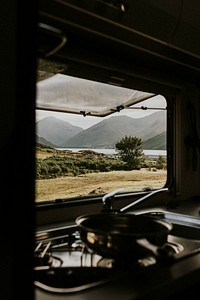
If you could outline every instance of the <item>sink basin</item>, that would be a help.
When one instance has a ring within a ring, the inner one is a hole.
[[[183,225],[175,224],[174,225],[171,233],[176,236],[182,237],[187,239],[196,240],[200,240],[200,228],[192,227]]]
[[[169,221],[173,224],[172,234],[178,236],[183,237],[189,239],[196,240],[200,240],[200,219],[195,217],[180,214],[170,213],[165,213],[165,219]]]
[[[148,215],[152,215],[166,220],[173,224],[173,229],[171,230],[171,234],[180,237],[193,240],[200,240],[200,218],[195,217],[182,214],[175,213],[164,211],[151,211],[144,214]]]

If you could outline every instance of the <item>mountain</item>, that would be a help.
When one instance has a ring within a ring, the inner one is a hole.
[[[162,132],[164,133],[159,134],[154,137],[147,140],[143,142],[143,146],[142,144],[143,149],[154,150],[166,150],[166,131]]]
[[[76,135],[71,138],[66,140],[61,147],[84,148],[115,148],[115,144],[120,140],[126,135],[130,135],[135,136],[142,138],[143,142],[148,140],[163,133],[166,129],[166,113],[163,111],[159,111],[145,117],[136,119],[126,116],[117,116],[108,118],[94,125],[87,129],[80,132]]]
[[[40,146],[44,147],[44,146],[52,148],[56,148],[56,145],[53,144],[45,139],[41,137],[36,134],[36,142],[38,146]]]
[[[51,116],[48,116],[37,122],[36,123],[36,133],[39,137],[44,139],[51,144],[56,145],[53,147],[61,147],[62,144],[68,139],[76,135],[80,132],[83,131],[83,128],[76,126],[73,125],[67,122]]]

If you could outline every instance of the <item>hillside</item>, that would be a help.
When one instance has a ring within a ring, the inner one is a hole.
[[[37,146],[42,147],[42,148],[45,147],[56,148],[56,145],[53,144],[45,139],[41,137],[39,137],[36,133],[36,140]]]
[[[158,135],[143,142],[143,149],[160,150],[166,150],[166,131]]]
[[[136,119],[126,116],[122,116],[112,117],[104,120],[79,133],[75,136],[67,140],[62,146],[65,147],[70,147],[74,148],[78,147],[93,148],[114,148],[117,141],[121,139],[126,135],[130,135],[140,137],[144,141],[148,140],[164,132],[166,128],[166,121],[164,112],[157,112],[153,114],[144,118]]]
[[[51,116],[49,116],[37,122],[36,123],[36,133],[39,137],[44,139],[49,143],[55,147],[59,147],[68,139],[74,136],[83,130],[81,127],[75,126],[67,122]]]
[[[37,142],[53,147],[68,148],[115,148],[115,144],[126,135],[136,136],[142,138],[144,149],[166,149],[166,113],[162,111],[159,111],[145,117],[136,119],[124,115],[107,118],[92,126],[84,130],[83,128],[71,124],[65,121],[52,117],[47,117],[36,123],[37,132],[35,133],[38,135]]]

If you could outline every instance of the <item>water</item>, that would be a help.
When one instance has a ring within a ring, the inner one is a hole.
[[[83,148],[55,148],[58,150],[69,150],[73,152],[77,152],[83,150],[89,150],[94,151],[98,153],[102,153],[108,155],[116,155],[117,153],[115,149],[109,149],[91,148],[87,148],[89,149]],[[161,156],[166,157],[167,151],[165,150],[143,150],[144,154],[151,157],[156,157]]]

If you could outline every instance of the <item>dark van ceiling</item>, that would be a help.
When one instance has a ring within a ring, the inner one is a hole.
[[[200,1],[196,0],[170,0],[166,1],[150,0],[93,0],[89,1],[65,0],[53,0],[51,1],[39,0],[39,13],[38,18],[39,22],[38,26],[39,30],[38,51],[40,57],[47,57],[67,64],[67,75],[77,75],[90,79],[97,79],[108,83],[115,70],[115,76],[123,72],[125,77],[129,78],[133,73],[137,76],[141,76],[141,69],[147,74],[149,69],[153,70],[158,78],[160,71],[165,71],[166,76],[177,76],[190,79],[192,73],[195,82],[199,82],[200,60]],[[124,82],[124,87],[129,87],[130,84],[127,78]]]

